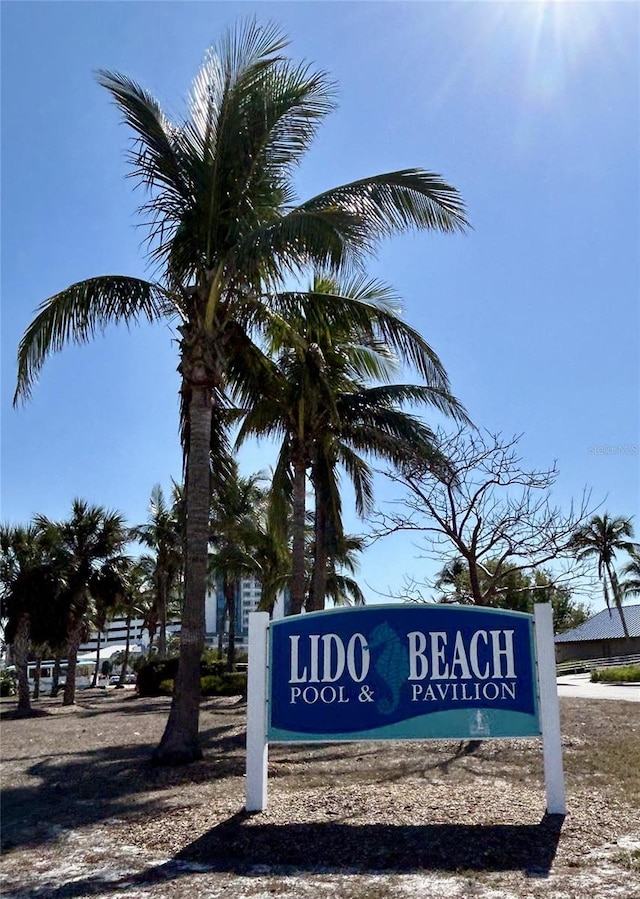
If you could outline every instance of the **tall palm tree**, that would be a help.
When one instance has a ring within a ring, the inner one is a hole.
[[[141,208],[149,227],[149,257],[158,278],[150,280],[121,276],[96,277],[73,285],[45,301],[20,343],[17,398],[27,398],[44,360],[69,341],[86,342],[109,323],[176,318],[181,339],[179,368],[189,423],[186,451],[187,519],[187,564],[179,666],[169,720],[154,759],[158,762],[184,762],[202,757],[198,736],[200,655],[203,647],[207,559],[211,422],[229,383],[254,384],[262,373],[263,359],[253,339],[279,309],[272,288],[309,261],[336,266],[357,262],[384,236],[413,227],[452,232],[466,228],[465,208],[457,191],[439,176],[416,168],[365,178],[323,193],[304,203],[296,203],[292,177],[323,119],[333,109],[333,85],[324,73],[292,62],[282,52],[288,42],[277,28],[249,21],[224,35],[216,49],[209,52],[194,82],[186,119],[173,124],[150,94],[125,75],[102,71],[98,80],[111,94],[136,139],[130,156],[134,175],[149,191],[149,201]]]
[[[67,633],[67,675],[63,701],[63,705],[72,705],[75,701],[75,677],[78,648],[88,630],[94,610],[94,591],[99,580],[99,572],[106,563],[122,559],[125,546],[130,538],[130,533],[120,513],[107,511],[103,507],[89,505],[85,500],[73,499],[71,516],[67,520],[53,521],[43,515],[35,516],[34,523],[41,538],[46,542],[60,585],[60,599],[64,602]]]
[[[634,532],[630,518],[618,517],[612,518],[605,512],[602,517],[596,515],[585,525],[577,530],[572,539],[571,546],[578,560],[592,558],[596,559],[598,576],[602,582],[604,599],[608,609],[611,611],[611,598],[619,612],[625,636],[628,640],[629,635],[622,607],[624,596],[614,566],[617,550],[632,554],[638,547],[633,541]]]
[[[176,589],[181,577],[184,563],[182,530],[176,500],[172,506],[167,505],[161,485],[157,484],[152,490],[147,523],[134,528],[132,535],[152,551],[153,569],[153,579],[156,595],[155,600],[159,626],[158,649],[158,657],[162,659],[166,657],[167,602]]]
[[[265,492],[261,486],[262,474],[244,477],[239,474],[238,466],[236,461],[232,465],[233,472],[231,476],[214,479],[211,525],[211,543],[213,550],[210,559],[210,572],[221,579],[229,628],[227,658],[227,668],[232,671],[235,663],[235,638],[236,602],[242,577],[259,574],[255,553],[260,534],[259,511],[264,504]]]
[[[286,321],[270,329],[269,336],[276,357],[257,394],[241,397],[247,404],[247,414],[239,432],[238,443],[250,435],[266,435],[283,440],[274,476],[274,497],[290,497],[293,521],[291,604],[294,615],[302,609],[305,589],[305,531],[307,471],[311,476],[315,499],[315,565],[307,610],[323,608],[326,589],[327,562],[343,537],[337,467],[343,466],[354,484],[357,512],[364,516],[372,506],[372,474],[361,454],[380,458],[398,464],[417,453],[437,458],[433,433],[421,422],[401,409],[404,403],[427,404],[460,420],[467,420],[463,409],[450,392],[448,380],[440,360],[427,342],[398,316],[398,301],[386,284],[358,276],[340,283],[335,279],[318,275],[307,294],[298,294]],[[398,369],[399,359],[413,364],[425,383],[421,385],[401,385],[388,383]],[[279,509],[281,521],[286,521],[285,509]],[[371,380],[384,382],[370,387]]]

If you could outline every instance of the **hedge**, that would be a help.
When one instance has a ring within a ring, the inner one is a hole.
[[[640,682],[640,665],[626,665],[626,666],[602,668],[593,670],[591,674],[591,682],[603,682],[607,683],[616,682],[622,682],[631,683]]]
[[[243,673],[235,672],[230,673],[225,672],[220,675],[206,675],[201,678],[201,692],[203,696],[246,696],[247,675]],[[174,679],[166,679],[160,682],[157,695],[172,695],[174,684]]]
[[[165,660],[152,660],[143,664],[137,672],[137,691],[140,696],[147,696],[170,695],[173,689],[173,683],[178,669],[178,657]],[[240,673],[229,673],[225,671],[226,664],[224,660],[215,659],[201,662],[201,682],[203,695],[246,695],[246,674]]]

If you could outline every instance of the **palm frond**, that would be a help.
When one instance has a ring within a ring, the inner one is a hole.
[[[188,200],[192,191],[185,169],[181,163],[179,149],[179,130],[166,118],[156,99],[133,80],[119,73],[100,70],[97,79],[99,84],[110,92],[122,113],[125,122],[137,136],[138,146],[129,156],[133,165],[132,177],[137,177],[149,188],[159,186],[169,191],[183,202]]]
[[[373,475],[370,468],[362,457],[358,455],[354,448],[341,441],[335,448],[338,463],[342,465],[351,481],[354,489],[356,510],[358,515],[362,518],[369,514],[373,507]]]
[[[38,314],[25,332],[18,349],[18,374],[14,405],[21,399],[28,399],[41,367],[48,356],[60,350],[68,343],[82,344],[88,342],[98,330],[103,331],[109,323],[135,323],[140,319],[153,321],[169,315],[174,310],[165,291],[157,284],[139,279],[120,276],[104,276],[79,282],[44,301],[38,308]]]
[[[458,400],[447,390],[433,386],[402,384],[392,384],[373,387],[350,394],[344,394],[341,398],[341,405],[346,416],[357,413],[366,415],[367,410],[383,409],[408,403],[433,407],[443,414],[453,418],[466,424],[470,424],[467,414]]]
[[[370,234],[377,239],[390,234],[416,228],[421,228],[448,233],[465,231],[469,226],[464,202],[459,192],[439,175],[420,169],[405,169],[354,181],[323,193],[300,205],[298,209],[312,211],[330,208],[340,208],[359,218],[368,227]]]

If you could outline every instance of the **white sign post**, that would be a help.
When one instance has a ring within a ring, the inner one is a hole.
[[[256,612],[249,615],[249,650],[247,692],[247,734],[246,757],[246,811],[251,812],[264,810],[267,805],[267,777],[268,755],[267,728],[268,638],[269,614],[265,612]]]
[[[562,757],[562,750],[553,629],[552,607],[550,602],[535,604],[534,611],[535,634],[539,692],[540,721],[543,744],[543,753],[547,809],[547,813],[565,815],[567,810]]]

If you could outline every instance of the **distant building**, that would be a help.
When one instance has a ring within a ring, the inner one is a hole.
[[[245,577],[238,583],[236,597],[236,644],[239,649],[246,648],[248,636],[248,614],[257,609],[261,596],[260,582],[253,577]],[[223,634],[223,642],[226,646],[225,636],[228,632],[228,624],[225,613],[225,603],[221,579],[207,593],[205,603],[205,616],[206,644],[212,647],[217,647],[220,634]],[[108,624],[107,630],[101,635],[100,643],[101,647],[107,647],[113,644],[124,644],[126,637],[126,618],[116,618]],[[130,626],[130,642],[141,645],[145,651],[149,644],[149,634],[142,619],[132,619]],[[97,632],[92,632],[89,640],[81,645],[80,652],[84,653],[96,651],[98,638]],[[167,626],[168,635],[180,633],[180,620],[171,620]],[[157,646],[157,632],[153,642]],[[275,612],[274,617],[280,617]]]
[[[236,586],[236,618],[235,622],[236,646],[241,649],[247,646],[248,632],[248,614],[256,610],[261,598],[261,584],[255,577],[247,577],[241,579]],[[217,645],[220,635],[228,634],[229,623],[227,619],[222,579],[217,580],[215,589],[209,592],[207,596],[205,610],[206,643],[213,646]]]
[[[620,656],[640,654],[640,605],[623,606],[624,619],[629,633],[629,639],[625,638],[619,611],[615,608],[610,611],[606,609],[598,613],[582,624],[555,637],[556,659],[558,663],[570,660],[583,660],[609,658]]]

